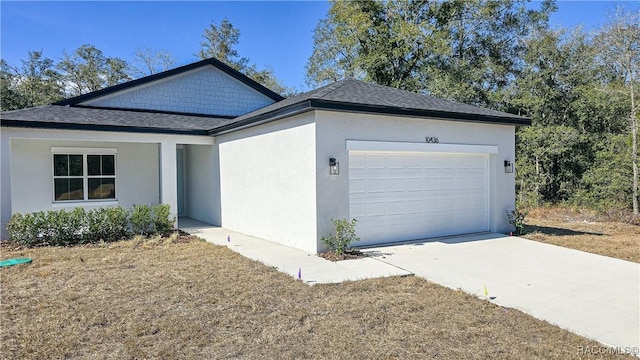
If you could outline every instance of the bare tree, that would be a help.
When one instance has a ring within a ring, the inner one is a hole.
[[[636,99],[638,88],[637,82],[640,78],[640,12],[624,12],[618,9],[608,22],[596,36],[596,42],[602,52],[603,60],[612,67],[619,74],[623,92],[629,97],[629,122],[632,139],[633,198],[633,211],[635,216],[639,216],[638,192],[639,188],[638,179],[639,175],[638,162],[638,107]]]
[[[133,55],[132,75],[135,77],[142,77],[168,70],[174,66],[176,62],[174,55],[165,50],[155,50],[145,47],[137,47]]]

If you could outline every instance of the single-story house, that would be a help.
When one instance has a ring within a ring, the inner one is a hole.
[[[515,186],[513,167],[515,152],[515,127],[531,123],[527,118],[355,80],[344,80],[286,99],[217,60],[209,59],[48,105],[1,113],[1,209],[2,239],[7,237],[5,227],[12,214],[47,210],[166,203],[177,214],[314,253],[325,249],[320,239],[333,231],[332,219],[355,218],[360,239],[356,246],[479,232],[508,232],[511,228],[505,212],[514,208]]]

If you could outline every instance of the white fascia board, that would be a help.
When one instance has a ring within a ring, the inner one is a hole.
[[[346,150],[353,152],[402,152],[425,153],[465,153],[488,154],[498,154],[498,145],[481,145],[426,143],[400,142],[368,141],[352,140],[346,140]]]

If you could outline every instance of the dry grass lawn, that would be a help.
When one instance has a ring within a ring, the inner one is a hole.
[[[526,219],[525,238],[566,247],[583,251],[640,263],[640,226],[621,222],[608,221],[595,213],[587,211],[578,211],[567,208],[541,208],[530,211]]]
[[[415,277],[391,278],[310,287],[269,267],[242,257],[225,248],[198,241],[186,243],[142,243],[129,241],[102,246],[65,248],[3,249],[1,258],[32,257],[33,263],[1,269],[1,357],[10,359],[87,358],[125,359],[140,358],[188,359],[207,358],[254,358],[274,359],[315,358],[406,359],[427,358],[450,359],[539,359],[616,358],[612,355],[578,355],[578,347],[600,346],[594,342],[512,309],[505,309],[462,292],[448,289]]]

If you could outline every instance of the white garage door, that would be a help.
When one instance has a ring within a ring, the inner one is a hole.
[[[353,245],[366,245],[390,242],[487,231],[489,227],[489,154],[464,154],[377,152],[365,152],[351,151],[349,155],[349,177],[350,217],[358,219],[357,231],[361,240]]]

